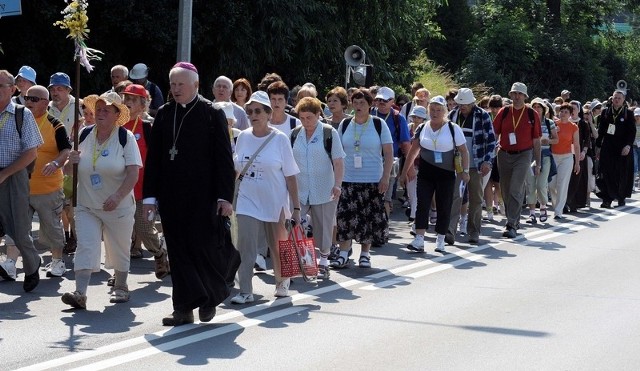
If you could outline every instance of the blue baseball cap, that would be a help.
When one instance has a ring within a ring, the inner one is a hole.
[[[68,89],[72,89],[69,76],[67,74],[60,72],[58,72],[51,75],[50,79],[50,83],[48,87],[50,88],[53,86],[64,86],[70,88]]]
[[[21,77],[31,82],[35,85],[36,83],[36,72],[32,67],[25,65],[20,68],[18,73],[17,76]]]

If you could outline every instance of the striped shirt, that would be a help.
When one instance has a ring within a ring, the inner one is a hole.
[[[472,147],[469,152],[473,159],[476,168],[480,170],[482,163],[487,161],[490,165],[492,159],[495,157],[496,139],[490,114],[477,106],[474,106],[471,114],[473,119],[473,128]],[[449,119],[453,122],[457,122],[459,111],[459,107],[457,107],[449,113]]]

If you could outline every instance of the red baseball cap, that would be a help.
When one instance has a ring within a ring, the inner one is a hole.
[[[140,96],[146,99],[150,98],[149,97],[149,93],[142,85],[136,84],[132,84],[127,86],[123,92],[123,94],[127,94],[131,95]]]

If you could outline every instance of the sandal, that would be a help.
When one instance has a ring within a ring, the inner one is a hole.
[[[364,268],[371,268],[370,256],[360,256],[359,261],[359,267]]]
[[[128,302],[130,298],[129,290],[126,286],[122,287],[120,286],[116,288],[115,288],[111,294],[110,298],[110,302],[113,303],[121,303]]]
[[[541,222],[545,222],[546,221],[548,217],[547,213],[547,209],[544,209],[540,210],[540,216],[539,218]]]
[[[108,278],[107,282],[107,286],[112,287],[115,285],[115,276],[112,276]]]
[[[328,266],[326,265],[318,265],[318,268],[317,279],[329,279],[330,275],[330,271]]]
[[[339,269],[347,267],[348,263],[348,258],[346,258],[342,256],[338,256],[334,261],[333,259],[330,263],[330,266],[333,268]]]

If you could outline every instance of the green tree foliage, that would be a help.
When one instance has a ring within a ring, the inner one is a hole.
[[[350,0],[264,0],[260,1],[238,0],[193,0],[192,53],[191,61],[198,67],[201,78],[201,92],[211,97],[211,85],[216,76],[225,75],[233,79],[246,77],[255,84],[268,72],[279,72],[290,86],[310,81],[317,85],[322,94],[331,87],[344,84],[345,65],[343,57],[344,50],[351,44],[360,45],[367,53],[367,63],[375,65],[375,82],[379,84],[399,84],[406,86],[415,78],[409,62],[419,53],[419,41],[428,33],[438,32],[433,20],[437,8],[444,0]],[[88,9],[90,34],[88,46],[104,51],[103,60],[95,63],[96,69],[93,73],[81,72],[82,90],[80,95],[104,91],[110,87],[110,68],[117,63],[130,67],[144,61],[150,68],[149,79],[159,84],[165,92],[168,86],[168,70],[176,61],[178,0],[90,0]],[[44,2],[22,1],[24,15],[2,19],[0,23],[0,35],[5,54],[0,56],[0,65],[15,73],[22,64],[30,64],[38,73],[38,82],[46,85],[49,75],[57,71],[67,72],[75,80],[75,65],[73,61],[73,45],[64,32],[53,26],[65,4],[62,0]]]
[[[632,46],[615,50],[611,43],[615,34],[602,32],[610,23],[612,16],[630,8],[622,7],[624,2],[609,0],[569,0],[561,2],[560,13],[556,12],[557,1],[489,0],[472,9],[477,27],[467,46],[466,56],[458,75],[463,85],[482,83],[492,87],[496,92],[504,94],[514,81],[526,82],[532,95],[556,97],[563,88],[571,90],[574,97],[582,100],[605,96],[610,93],[618,76],[625,75],[632,64],[628,62],[631,56],[625,56],[623,50],[633,50]]]

